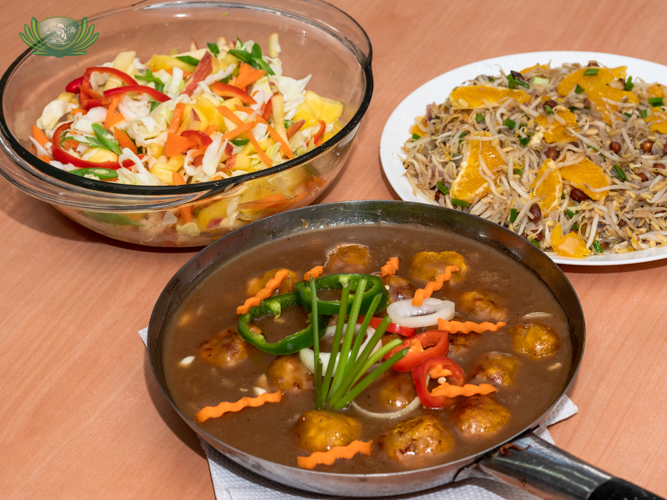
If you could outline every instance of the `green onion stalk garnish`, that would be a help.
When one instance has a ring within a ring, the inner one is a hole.
[[[345,314],[348,307],[350,292],[349,281],[341,281],[343,285],[339,311],[329,363],[323,380],[321,371],[322,363],[320,359],[318,329],[314,326],[313,331],[314,351],[316,407],[320,410],[325,403],[333,409],[342,409],[349,405],[362,391],[407,354],[408,349],[404,349],[393,355],[370,373],[365,374],[371,367],[389,352],[403,343],[399,338],[390,342],[374,353],[372,351],[380,340],[391,320],[388,315],[384,318],[363,350],[359,352],[371,319],[382,299],[382,294],[377,294],[371,302],[355,339],[354,334],[363,301],[367,280],[362,277],[357,286],[349,316]],[[317,300],[315,281],[311,279],[310,284],[313,317],[317,317]]]

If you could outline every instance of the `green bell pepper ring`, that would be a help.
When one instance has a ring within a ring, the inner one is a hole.
[[[250,321],[258,317],[268,314],[279,317],[283,308],[299,305],[299,298],[294,292],[275,296],[264,300],[257,306],[251,307],[250,311],[239,318],[238,331],[242,338],[264,352],[280,355],[292,354],[313,345],[313,318],[311,313],[309,316],[310,324],[307,328],[286,337],[275,343],[269,343],[261,333],[253,333],[250,329]],[[326,333],[326,328],[328,324],[328,316],[319,315],[318,322],[320,340]]]
[[[374,297],[378,294],[382,294],[382,298],[376,310],[381,311],[387,307],[388,303],[388,293],[379,277],[370,275],[360,274],[335,274],[321,277],[315,280],[315,284],[316,290],[321,290],[342,289],[345,283],[352,290],[356,289],[361,279],[364,278],[368,281],[366,287],[361,305],[360,314],[364,314],[368,309]],[[310,288],[307,281],[302,281],[295,285],[295,291],[298,295],[302,306],[310,312],[312,297]],[[317,302],[318,306],[318,313],[328,315],[338,315],[340,308],[340,300],[325,301],[318,298]],[[350,299],[346,313],[348,315],[353,301]]]

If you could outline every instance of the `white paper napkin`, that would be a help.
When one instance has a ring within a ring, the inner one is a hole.
[[[266,479],[247,470],[226,457],[202,440],[200,440],[202,447],[206,453],[215,493],[217,500],[298,500],[321,499],[331,500],[343,498],[315,494],[291,488]],[[475,464],[465,469],[458,474],[454,483],[423,492],[405,495],[393,496],[393,500],[539,500],[537,496],[498,481]],[[544,422],[535,430],[535,434],[553,444],[554,441],[546,427],[578,413],[578,407],[564,394],[560,401]],[[148,328],[139,331],[142,341],[147,345]]]

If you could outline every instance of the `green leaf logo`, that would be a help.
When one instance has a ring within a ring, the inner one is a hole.
[[[33,16],[30,25],[24,25],[24,32],[20,34],[22,41],[33,49],[33,55],[61,57],[83,55],[87,53],[86,49],[96,41],[99,35],[94,29],[94,25],[88,25],[87,18],[83,18],[80,22],[74,19],[66,17],[55,17],[47,18],[38,22]]]

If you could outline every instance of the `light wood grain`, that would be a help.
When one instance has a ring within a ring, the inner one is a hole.
[[[137,330],[147,325],[153,305],[167,280],[196,252],[188,250],[154,250],[114,242],[78,226],[50,207],[0,181],[0,398],[0,490],[4,498],[214,498],[208,468],[196,438],[164,400],[152,376]],[[354,17],[367,31],[373,43],[375,93],[344,172],[318,202],[358,199],[397,199],[383,175],[379,159],[379,142],[382,129],[392,110],[415,88],[450,69],[489,57],[540,50],[581,50],[614,53],[667,64],[663,41],[667,14],[661,1],[544,2],[471,0],[455,2],[423,1],[339,0],[333,2]],[[667,267],[663,262],[608,269],[563,267],[581,299],[587,322],[587,344],[584,359],[571,394],[580,414],[551,428],[558,446],[610,472],[667,497],[667,337],[662,319],[667,288]],[[68,16],[79,18],[108,8],[109,4],[67,0],[47,3],[33,1],[1,3],[4,29],[0,33],[0,67],[6,68],[24,47],[17,34],[31,17]],[[129,5],[128,0],[119,0],[114,6]]]

